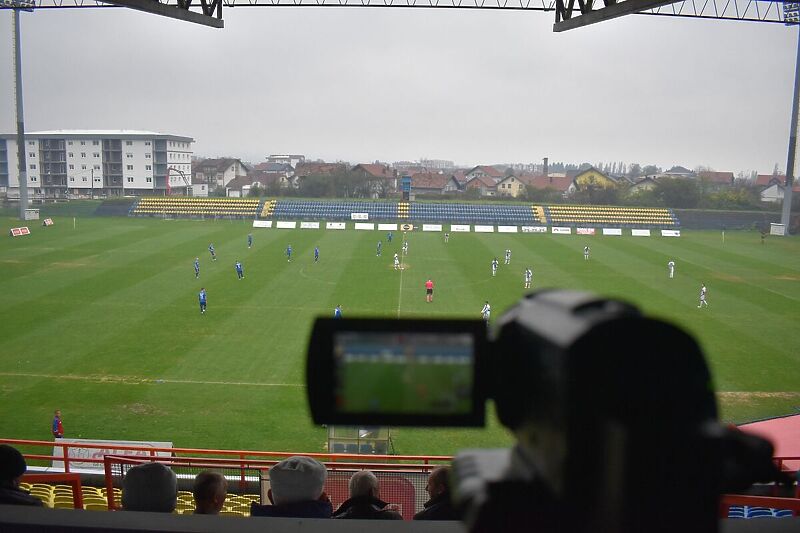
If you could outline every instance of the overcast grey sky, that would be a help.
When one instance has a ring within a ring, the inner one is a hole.
[[[718,170],[772,172],[775,163],[785,168],[798,29],[771,24],[631,16],[560,34],[552,33],[553,13],[411,9],[311,8],[238,8],[223,10],[226,28],[218,30],[123,9],[44,10],[22,15],[24,86],[26,129],[146,129],[195,137],[195,153],[208,156],[228,155],[258,162],[271,153],[302,153],[309,157],[360,162],[441,158],[466,166],[481,163],[557,161],[578,162],[621,161],[660,165],[708,166]],[[10,35],[11,13],[0,12],[0,90],[9,96],[0,102],[0,131],[14,132]]]

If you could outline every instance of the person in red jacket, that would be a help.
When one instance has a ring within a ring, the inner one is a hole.
[[[52,422],[52,433],[55,438],[62,438],[64,435],[64,431],[61,416],[61,412],[57,409],[54,414],[54,418]]]
[[[433,283],[431,279],[428,279],[425,284],[426,290],[426,300],[428,303],[432,302],[433,294]]]

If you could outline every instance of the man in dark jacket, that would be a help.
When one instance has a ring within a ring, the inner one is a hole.
[[[0,444],[0,504],[15,505],[43,506],[42,501],[32,496],[27,492],[19,488],[20,480],[27,469],[26,463],[22,455],[17,449],[5,444]]]
[[[389,504],[379,499],[379,483],[376,477],[372,472],[365,470],[354,473],[349,482],[349,490],[350,498],[344,502],[334,514],[332,518],[343,519],[375,519],[402,520],[402,516],[397,512],[387,508]]]
[[[293,456],[278,463],[270,468],[270,488],[267,495],[273,505],[251,504],[251,516],[287,517],[298,518],[330,518],[332,513],[332,504],[323,489],[327,475],[327,471],[324,465],[311,458],[303,456]]]
[[[449,467],[441,466],[432,470],[427,482],[426,489],[430,498],[424,505],[424,509],[414,516],[414,520],[459,520],[460,516],[453,507],[449,487]]]

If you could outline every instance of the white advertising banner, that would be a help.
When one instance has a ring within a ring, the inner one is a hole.
[[[369,220],[369,214],[367,213],[351,213],[351,220]]]
[[[375,224],[373,223],[362,223],[356,222],[355,225],[355,229],[358,230],[374,230],[375,228]]]
[[[300,228],[303,229],[319,229],[320,227],[320,223],[318,222],[301,222],[300,224]]]
[[[104,472],[104,464],[91,462],[81,461],[81,459],[98,459],[102,460],[104,455],[116,455],[145,458],[151,455],[150,450],[122,450],[114,446],[140,446],[150,448],[173,448],[173,442],[143,441],[103,440],[62,438],[54,442],[61,444],[80,444],[103,445],[103,448],[70,447],[68,451],[71,471],[77,469]],[[63,446],[53,446],[53,457],[63,458]],[[65,463],[54,459],[52,463],[53,468],[63,470]],[[162,451],[154,453],[156,457],[170,457],[173,452]]]
[[[783,236],[787,235],[786,234],[785,230],[785,226],[784,224],[774,223],[770,223],[770,235]]]
[[[524,233],[547,233],[547,227],[545,226],[522,226],[520,230]]]
[[[438,232],[442,231],[442,225],[440,224],[423,224],[423,231],[433,231]]]
[[[577,228],[575,232],[579,235],[595,235],[596,232],[595,228]]]
[[[382,231],[397,231],[398,226],[396,225],[398,224],[383,223],[379,223],[378,225],[378,229]]]
[[[412,231],[414,230],[414,226],[413,224],[405,223],[400,225],[400,230],[404,231],[404,232],[408,231]]]
[[[664,237],[680,237],[680,230],[661,230],[661,235]]]
[[[517,233],[518,231],[518,227],[516,226],[498,226],[498,230],[497,228],[498,233]]]
[[[622,234],[622,229],[620,228],[603,228],[602,230],[602,234],[604,235],[617,236],[621,236]]]
[[[340,230],[344,230],[346,228],[346,224],[343,222],[327,222],[326,225],[326,229]]]
[[[572,228],[568,227],[551,227],[551,233],[554,234],[571,234],[572,232]]]
[[[253,223],[252,227],[257,228],[271,228],[273,223],[273,221],[254,220]]]
[[[461,224],[451,224],[450,229],[451,232],[470,232],[470,225],[466,224],[467,225]]]
[[[276,223],[276,227],[280,229],[294,229],[298,226],[296,221],[277,221]]]
[[[476,232],[493,233],[494,231],[494,226],[488,225],[475,225],[474,227],[474,231]]]
[[[651,233],[650,229],[632,229],[631,232],[632,236],[643,236],[650,237]]]

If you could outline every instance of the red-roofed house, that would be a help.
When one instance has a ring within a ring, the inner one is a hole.
[[[472,179],[478,177],[489,178],[493,180],[495,184],[499,183],[504,177],[504,173],[491,166],[482,165],[474,167],[466,173],[467,182]]]
[[[522,179],[523,178],[512,175],[501,180],[497,185],[497,191],[499,195],[504,196],[517,197],[525,193],[525,184]]]
[[[775,183],[781,184],[785,183],[785,175],[780,175],[776,176],[771,174],[769,175],[758,175],[755,181],[754,185],[758,187],[767,187]]]
[[[699,178],[713,187],[720,188],[733,185],[734,183],[734,176],[733,172],[700,171],[698,175]]]
[[[497,193],[497,183],[491,177],[479,175],[468,180],[465,185],[465,191],[476,190],[480,190],[480,196],[495,196]]]
[[[295,170],[295,177],[302,178],[314,175],[315,176],[328,176],[348,171],[348,166],[344,163],[307,162],[297,163]]]
[[[519,178],[524,182],[526,187],[541,190],[549,189],[557,191],[565,195],[569,189],[572,183],[572,178],[562,174],[560,175],[550,175],[548,176],[540,175],[528,177],[523,176]]]
[[[210,188],[217,187],[226,187],[231,180],[247,175],[249,168],[238,159],[230,158],[219,158],[215,159],[206,159],[192,164],[193,179],[193,183],[199,183],[206,182]]]
[[[760,196],[761,201],[768,202],[779,203],[783,201],[784,193],[784,186],[785,180],[781,180],[780,183],[774,182],[763,190],[761,191]],[[793,195],[800,194],[800,186],[796,182],[793,186],[792,191]]]
[[[411,176],[411,192],[417,194],[442,194],[456,192],[460,189],[458,183],[452,175],[426,172],[422,173],[416,173]]]
[[[459,190],[463,190],[468,180],[466,176],[466,170],[457,170],[452,173],[452,177],[455,179],[459,186]]]
[[[379,164],[357,164],[352,170],[352,172],[365,178],[371,182],[371,189],[373,197],[382,196],[384,193],[397,190],[397,172],[387,165]]]

